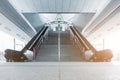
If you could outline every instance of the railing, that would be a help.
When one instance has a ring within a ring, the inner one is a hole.
[[[70,27],[70,28],[72,31],[74,35],[76,40],[77,40],[79,47],[81,51],[82,52],[84,52],[82,54],[84,55],[89,52],[86,51],[88,50],[92,51],[88,53],[92,53],[92,55],[89,59],[89,61],[100,62],[106,61],[110,61],[113,55],[112,56],[112,51],[107,49],[108,50],[97,51],[90,43],[75,27]]]
[[[35,45],[36,45],[39,40],[44,34],[48,27],[44,27],[31,39],[28,43],[21,51],[23,53],[25,53],[26,50],[32,50]]]
[[[24,54],[25,50],[29,50],[33,51],[33,60],[37,59],[36,58],[36,56],[39,50],[42,43],[44,39],[44,35],[48,27],[44,27],[39,31],[38,35],[37,33],[36,35],[33,39],[33,41],[31,38],[31,40],[23,49],[22,51]],[[31,45],[30,46],[30,44],[31,44]]]
[[[33,60],[35,60],[38,52],[40,51],[41,44],[43,43],[46,38],[47,28],[46,28],[41,35],[41,36],[38,41],[34,46],[34,47],[31,48],[33,52]]]
[[[33,51],[34,49],[34,53],[35,55],[33,56],[36,56],[36,52],[40,46],[42,42],[43,38],[44,35],[48,27],[44,27],[33,37],[21,51],[18,51],[9,49],[5,50],[5,57],[8,62],[24,62],[25,60],[29,60],[28,59],[24,53],[28,50],[29,50]]]
[[[79,41],[83,46],[85,49],[86,50],[92,50],[94,54],[95,52],[96,54],[96,50],[85,37],[74,27],[70,27],[70,28],[73,32],[75,36],[76,36]]]

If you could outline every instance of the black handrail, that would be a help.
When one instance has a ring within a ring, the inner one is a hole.
[[[84,46],[86,50],[92,50],[94,54],[95,53],[98,52],[96,50],[85,37],[74,27],[70,27],[70,28],[79,40],[83,46]]]
[[[27,52],[25,51],[28,50],[32,50],[32,49],[37,43],[41,37],[43,34],[44,36],[44,34],[46,31],[48,27],[44,27],[33,37],[27,44],[21,51],[21,53]]]
[[[5,50],[5,55],[4,56],[8,62],[13,62],[11,61],[18,62],[23,62],[27,60],[28,61],[29,61],[25,54],[24,53],[28,50],[33,50],[33,49],[37,44],[39,41],[40,38],[41,40],[42,36],[44,36],[45,33],[48,27],[42,27],[42,29],[33,37],[21,51],[19,51],[8,49]]]

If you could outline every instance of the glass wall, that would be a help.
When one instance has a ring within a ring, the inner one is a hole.
[[[120,31],[119,30],[117,31],[116,29],[116,31],[109,34],[109,35],[102,39],[98,40],[97,41],[93,43],[94,47],[98,50],[109,49],[111,49],[113,53],[113,56],[112,61],[120,61]]]
[[[7,49],[11,49],[20,51],[25,45],[22,41],[18,40],[11,36],[1,31],[0,32],[0,62],[5,60],[4,57],[4,51]]]

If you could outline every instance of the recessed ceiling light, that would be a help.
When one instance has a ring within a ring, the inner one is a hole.
[[[11,29],[7,27],[3,27],[8,31],[11,31]]]

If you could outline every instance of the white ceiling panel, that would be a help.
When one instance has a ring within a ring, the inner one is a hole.
[[[56,12],[56,1],[54,0],[48,0],[49,5],[48,3],[49,9],[49,11],[52,12]]]
[[[70,7],[69,11],[72,12],[76,12],[76,9],[79,1],[77,0],[71,1],[73,0],[71,0]]]
[[[56,7],[55,5],[56,9],[56,12],[62,12],[62,11],[63,5],[62,7],[63,3],[62,5],[63,1],[64,0],[56,0]]]
[[[85,0],[80,0],[76,1],[78,2],[76,6],[77,6],[76,10],[75,8],[76,12],[81,12],[81,10],[84,6],[85,2]]]
[[[33,10],[42,12],[42,5],[39,3],[41,3],[40,0],[33,0],[33,3],[32,3],[34,7],[33,6],[34,9]],[[30,1],[29,0],[29,2],[30,2]]]
[[[39,15],[43,22],[47,22],[46,23],[50,22],[55,21],[57,14],[39,14]]]
[[[87,11],[91,12],[92,10],[93,8],[93,11],[95,7],[92,7],[96,4],[93,3],[98,2],[100,2],[98,0],[94,1],[96,0],[84,0],[83,6],[84,5],[81,10],[81,12],[89,12]],[[97,6],[96,5],[96,7],[97,7]]]
[[[105,6],[106,6],[106,2],[107,3],[112,0],[84,0],[84,5],[82,9],[81,8],[81,12],[94,12],[98,11]]]
[[[41,21],[45,22],[45,23],[47,23],[55,20],[57,14],[58,14],[58,12],[61,12],[59,14],[61,14],[63,18],[63,20],[65,20],[65,21],[72,21],[74,24],[77,24],[77,26],[80,26],[80,25],[78,25],[78,24],[80,24],[80,21],[84,23],[87,23],[88,21],[91,20],[92,17],[94,16],[91,17],[90,15],[92,14],[95,14],[97,11],[99,11],[100,9],[104,8],[104,6],[108,5],[106,3],[110,2],[111,0],[9,0],[11,3],[17,9],[18,9],[19,11],[23,13],[36,13],[40,15],[40,19],[42,19]],[[80,16],[77,16],[77,18],[74,18],[73,14],[76,14],[76,15],[79,14],[79,15],[83,14],[81,17]],[[87,13],[89,16],[88,18],[86,18],[87,16],[86,17],[85,16]],[[85,17],[85,20],[84,19],[82,19],[83,21],[81,21],[81,19],[80,18],[84,18]],[[86,26],[81,25],[82,28]],[[68,13],[67,15],[66,13]],[[77,14],[76,14],[77,11]],[[49,14],[52,13],[52,14]],[[89,20],[86,19],[89,19]],[[83,24],[86,25],[86,24]],[[21,6],[21,5],[23,5]],[[63,14],[65,14],[63,15]],[[85,14],[85,15],[84,14]],[[90,14],[90,15],[89,15]],[[90,17],[90,18],[89,17]],[[79,18],[79,19],[78,18]],[[76,20],[75,20],[76,19]]]
[[[22,0],[20,0],[18,3],[18,0],[9,0],[9,1],[12,5],[13,6],[19,11],[22,12],[22,11],[26,11],[31,10],[27,8],[29,7],[25,7],[26,6],[25,2],[24,4]],[[20,5],[20,4],[22,4],[21,8]],[[23,7],[24,5],[24,8]]]
[[[40,18],[44,19],[41,21],[46,22],[48,22],[46,23],[51,22],[57,20],[57,18],[60,18],[64,21],[68,22],[72,22],[74,19],[74,17],[78,14],[39,14]]]
[[[38,9],[35,8],[34,1],[32,3],[28,0],[26,0],[24,3],[24,7],[28,8],[26,9],[33,11]],[[22,5],[22,4],[21,3],[21,5]],[[26,5],[27,5],[27,6],[26,7]],[[23,9],[23,11],[24,11],[24,10]]]
[[[73,20],[76,14],[61,14],[64,20],[64,21],[68,21],[68,22]]]
[[[56,12],[62,12],[60,11],[65,12],[81,12],[92,13],[99,10],[101,8],[105,5],[107,4],[105,3],[111,0],[9,0],[13,6],[14,6],[19,10],[25,13],[25,12],[29,12],[33,13],[34,11],[34,13],[41,12],[54,12],[58,11]]]
[[[63,10],[62,8],[63,11],[61,12],[69,12],[70,8],[71,0],[63,0]]]
[[[41,3],[39,4],[42,6],[42,12],[50,12],[49,11],[49,5],[48,0],[40,0]],[[32,3],[33,0],[32,1],[30,0]],[[41,11],[39,11],[37,12],[41,12]],[[39,8],[39,7],[38,6],[38,8]]]

